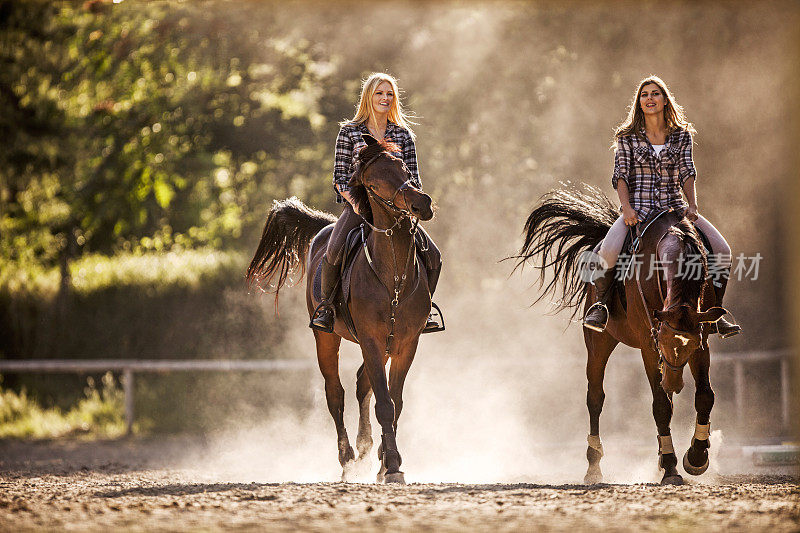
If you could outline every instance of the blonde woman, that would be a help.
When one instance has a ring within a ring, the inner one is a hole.
[[[722,235],[707,219],[698,213],[697,198],[695,186],[696,173],[692,156],[692,150],[694,127],[686,120],[682,107],[678,105],[664,82],[658,76],[650,76],[640,81],[626,120],[615,129],[615,164],[611,185],[618,191],[622,214],[610,228],[598,252],[605,263],[606,273],[594,281],[599,299],[587,312],[583,322],[584,327],[603,332],[608,319],[606,303],[614,277],[614,268],[629,226],[634,226],[664,208],[682,209],[686,217],[709,238],[712,250],[709,260],[710,271],[716,273],[712,279],[718,307],[722,305],[731,266],[731,249]],[[724,338],[740,333],[741,327],[721,317],[715,324],[717,332]]]
[[[353,119],[340,123],[340,129],[336,142],[333,182],[337,203],[344,203],[344,209],[335,225],[322,262],[321,287],[323,302],[310,323],[310,327],[329,332],[333,330],[335,314],[330,298],[338,280],[346,237],[351,230],[361,224],[362,220],[348,191],[348,183],[352,175],[357,154],[367,145],[361,136],[367,134],[379,140],[385,140],[395,144],[401,150],[393,155],[403,160],[411,175],[410,179],[414,187],[421,189],[412,122],[403,110],[399,97],[399,91],[396,79],[385,73],[374,73],[364,80],[356,113]],[[441,256],[439,250],[427,234],[420,228],[429,244],[425,257],[430,292],[432,297],[441,269]],[[430,317],[422,333],[440,330],[440,324]]]

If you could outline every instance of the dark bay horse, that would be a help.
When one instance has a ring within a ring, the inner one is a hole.
[[[357,372],[356,391],[360,414],[356,445],[360,462],[373,446],[369,413],[370,393],[374,392],[376,400],[375,413],[382,430],[382,440],[378,453],[381,464],[378,481],[404,483],[404,475],[400,470],[401,460],[396,441],[397,424],[403,405],[402,394],[405,379],[415,355],[419,338],[432,307],[426,272],[417,262],[415,237],[418,221],[432,219],[432,199],[410,183],[410,175],[401,160],[391,155],[397,148],[364,135],[367,145],[359,154],[349,189],[367,226],[372,229],[357,253],[352,268],[348,305],[357,339],[350,331],[338,312],[333,334],[314,330],[318,362],[324,378],[327,403],[337,431],[339,461],[343,468],[343,478],[356,459],[344,423],[344,392],[339,375],[339,349],[342,338],[360,344],[364,362]],[[310,317],[320,303],[312,288],[315,274],[325,252],[336,219],[331,215],[310,209],[294,197],[274,204],[268,216],[258,248],[247,272],[249,282],[265,289],[270,286],[278,291],[295,268],[305,269],[307,305]],[[387,383],[385,367],[390,359],[391,364]]]
[[[684,366],[688,363],[696,383],[695,402],[697,417],[694,436],[683,461],[684,470],[697,476],[708,469],[710,415],[715,398],[709,380],[708,323],[718,320],[727,311],[715,305],[714,291],[707,279],[707,257],[694,226],[678,212],[667,212],[642,235],[636,257],[641,258],[638,275],[628,275],[609,303],[609,322],[604,332],[583,329],[588,355],[586,371],[588,381],[587,404],[590,420],[587,454],[589,465],[585,478],[587,484],[602,482],[599,463],[603,453],[599,430],[599,419],[604,401],[603,379],[609,356],[619,342],[640,349],[653,398],[652,409],[657,428],[659,449],[659,465],[664,471],[662,484],[681,484],[683,480],[677,469],[677,459],[670,434],[670,424],[673,410],[672,395],[682,390]],[[528,218],[524,230],[525,241],[517,258],[517,268],[537,256],[542,285],[548,271],[552,276],[538,299],[553,291],[561,284],[563,294],[557,310],[572,309],[573,317],[596,301],[596,291],[582,270],[584,259],[602,240],[620,212],[599,189],[585,186],[583,191],[569,187],[553,191],[544,197]],[[688,257],[699,258],[691,275],[687,266]],[[649,276],[654,266],[656,275]]]

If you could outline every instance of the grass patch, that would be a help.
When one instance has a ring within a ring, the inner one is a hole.
[[[69,410],[63,411],[57,407],[44,408],[28,396],[25,390],[18,393],[11,390],[0,390],[0,438],[52,438],[81,435],[98,438],[114,438],[123,435],[125,431],[124,406],[124,393],[117,385],[110,371],[102,377],[99,388],[93,378],[88,378],[83,397]]]

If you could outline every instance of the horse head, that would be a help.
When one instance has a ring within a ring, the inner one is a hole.
[[[367,144],[358,154],[355,171],[349,183],[351,193],[361,214],[371,210],[370,200],[387,211],[410,215],[424,221],[429,220],[434,216],[431,197],[415,187],[411,181],[412,175],[401,159],[394,156],[390,153],[401,150],[395,144],[384,141],[379,141],[365,133],[362,137]]]
[[[689,304],[679,304],[664,310],[654,310],[653,315],[659,322],[657,330],[656,341],[661,355],[662,387],[667,393],[679,393],[683,387],[683,370],[692,355],[700,348],[702,343],[701,324],[714,322],[727,312],[723,307],[713,307],[705,311],[700,312]]]

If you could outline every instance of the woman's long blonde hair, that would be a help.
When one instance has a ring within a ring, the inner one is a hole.
[[[644,114],[639,103],[639,97],[644,86],[648,84],[656,84],[661,90],[665,97],[664,116],[668,133],[672,133],[676,129],[685,129],[692,133],[696,133],[692,124],[686,120],[683,108],[677,103],[665,82],[657,76],[651,75],[640,81],[633,97],[632,102],[628,110],[628,116],[622,123],[617,126],[614,136],[614,140],[627,135],[638,135],[645,124]]]
[[[407,130],[413,138],[416,138],[411,126],[417,124],[411,121],[412,115],[404,111],[401,103],[397,81],[394,77],[386,73],[375,72],[363,80],[361,93],[355,116],[352,119],[341,122],[340,126],[352,123],[360,124],[366,121],[373,115],[374,111],[371,104],[373,96],[378,86],[385,81],[390,84],[394,93],[394,97],[387,119]]]

